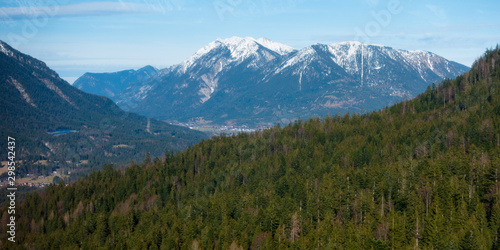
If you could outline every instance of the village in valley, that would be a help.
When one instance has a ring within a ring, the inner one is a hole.
[[[21,178],[17,178],[21,176],[16,176],[15,185],[18,186],[22,186],[39,188],[43,188],[49,185],[54,183],[58,183],[63,180],[67,179],[72,172],[65,174],[58,170],[54,171],[47,175],[41,175],[27,174]],[[0,171],[0,187],[5,187],[9,184],[8,175],[4,174],[8,172],[7,161],[2,161]]]

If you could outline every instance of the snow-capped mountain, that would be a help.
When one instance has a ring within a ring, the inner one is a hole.
[[[296,51],[292,47],[272,41],[266,38],[254,39],[249,37],[245,38],[233,37],[224,40],[218,39],[198,51],[192,56],[182,63],[182,68],[184,72],[201,60],[206,59],[210,62],[214,62],[214,56],[218,58],[224,58],[223,62],[228,64],[236,62],[237,64],[251,58],[253,63],[248,66],[253,67],[259,67],[258,62],[266,62],[274,59],[278,56],[282,56],[294,51]],[[213,54],[214,51],[219,52],[218,56]]]
[[[114,99],[121,106],[132,110],[147,98],[152,105],[148,110],[161,106],[176,109],[187,107],[197,108],[211,98],[215,91],[221,88],[221,80],[237,71],[256,74],[261,74],[262,69],[276,63],[286,55],[296,50],[284,44],[273,42],[264,38],[258,39],[233,37],[228,39],[218,39],[198,51],[192,56],[180,64],[161,70],[158,74],[147,81],[137,84],[132,84],[120,95]],[[228,80],[223,80],[222,84],[226,85]]]
[[[332,84],[340,82],[352,82],[359,87],[371,87],[378,90],[389,90],[393,93],[384,93],[404,97],[412,97],[423,91],[429,84],[440,81],[446,78],[451,78],[466,71],[468,67],[449,61],[430,52],[397,50],[379,45],[367,45],[356,42],[344,42],[328,45],[317,44],[303,49],[296,54],[286,59],[268,79],[275,77],[298,79],[296,85],[302,90],[302,81],[307,80],[323,84]],[[314,84],[309,87],[319,87]]]
[[[250,70],[260,70],[269,63],[276,60],[289,53],[295,51],[292,47],[263,38],[257,40],[248,37],[246,38],[233,37],[225,40],[218,39],[206,46],[182,63],[179,69],[181,73],[186,74],[192,79],[196,79],[200,84],[198,93],[201,97],[201,103],[206,102],[218,87],[219,79],[221,75],[220,73],[236,67],[243,68]]]
[[[272,124],[284,120],[290,120],[300,117],[304,118],[341,112],[379,109],[405,98],[410,98],[424,91],[431,83],[454,77],[468,70],[466,66],[449,61],[430,52],[399,50],[379,45],[368,45],[357,42],[344,42],[330,45],[318,44],[298,50],[286,45],[263,38],[258,39],[233,37],[225,40],[218,39],[204,47],[180,64],[161,70],[146,81],[131,84],[124,91],[112,98],[122,107],[151,117],[172,121],[200,121],[220,125],[231,124],[256,126]]]

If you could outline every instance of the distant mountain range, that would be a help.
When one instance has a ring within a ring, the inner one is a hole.
[[[100,166],[104,163],[126,163],[132,160],[143,160],[148,151],[154,156],[162,156],[166,150],[180,150],[205,138],[205,134],[182,127],[175,126],[159,121],[123,111],[108,98],[86,93],[72,86],[61,78],[43,62],[17,51],[5,43],[0,41],[0,116],[3,120],[0,124],[0,147],[6,149],[8,136],[16,138],[17,145],[16,149],[17,155],[16,159],[29,164],[19,164],[25,168],[19,170],[18,174],[42,170],[49,171],[53,168],[69,166],[73,167]],[[3,150],[0,154],[2,159],[7,159],[7,151]],[[143,72],[154,72],[154,69],[145,68]]]
[[[225,40],[217,40],[207,45],[182,63],[162,70],[157,70],[149,66],[136,71],[125,71],[99,74],[87,73],[78,79],[73,85],[88,92],[109,97],[124,109],[158,119],[181,123],[262,127],[268,126],[278,122],[285,123],[298,118],[305,118],[338,113],[367,111],[379,109],[407,98],[411,98],[424,91],[431,84],[447,78],[453,78],[469,70],[466,66],[445,59],[430,52],[422,51],[406,51],[378,45],[368,45],[357,42],[345,42],[331,45],[317,44],[298,50],[286,45],[263,38],[258,39],[233,37]]]
[[[113,98],[120,93],[125,91],[127,87],[133,84],[143,82],[148,80],[152,76],[156,75],[158,72],[158,70],[151,66],[146,66],[138,70],[126,70],[114,73],[105,74],[93,73],[87,73],[80,77],[73,85],[74,86],[86,92],[108,97]]]

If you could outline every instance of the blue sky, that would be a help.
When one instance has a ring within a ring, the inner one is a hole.
[[[351,1],[329,0],[123,0],[94,1],[50,0],[43,1],[21,0],[6,0],[0,3],[0,39],[10,44],[15,48],[45,62],[61,76],[71,82],[86,72],[110,72],[128,69],[136,69],[146,65],[162,68],[181,62],[215,39],[235,36],[260,38],[264,37],[287,44],[297,49],[318,43],[328,44],[356,40],[367,43],[380,44],[399,49],[431,51],[448,59],[470,66],[480,54],[500,42],[500,0],[461,1],[393,0],[355,0]]]

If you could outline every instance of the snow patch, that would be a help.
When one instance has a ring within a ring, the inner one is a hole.
[[[332,53],[332,60],[337,64],[346,70],[347,73],[354,74],[360,72],[360,64],[358,67],[358,55],[361,62],[361,57],[365,55],[361,55],[362,53],[362,48],[364,45],[359,42],[343,42],[345,43],[340,43],[329,45],[328,48],[331,55]],[[366,55],[368,57],[371,55]]]
[[[201,89],[200,87],[199,94],[202,96],[200,101],[202,102],[200,103],[205,103],[207,101],[211,98],[211,94],[213,93],[213,89],[212,89],[208,87],[202,87]]]
[[[138,93],[135,94],[135,99],[138,100],[144,100],[147,96],[148,92],[152,89],[152,86],[150,85],[144,85],[146,86],[141,86]]]
[[[280,72],[289,67],[300,63],[305,65],[304,66],[304,70],[309,63],[313,61],[315,54],[316,56],[316,52],[313,47],[308,47],[301,50],[294,56],[286,61],[283,65],[283,66],[276,70],[275,74],[281,73]],[[297,74],[300,72],[295,72],[292,74]]]
[[[218,85],[218,78],[212,78],[212,76],[208,75],[204,74],[206,75],[201,76],[202,81],[203,79],[204,86],[201,87],[199,91],[199,93],[202,97],[201,99],[201,103],[203,103],[210,99],[212,94],[215,92],[215,89]]]
[[[302,89],[301,87],[302,85],[302,72],[300,73],[299,82],[299,91],[303,90]]]

